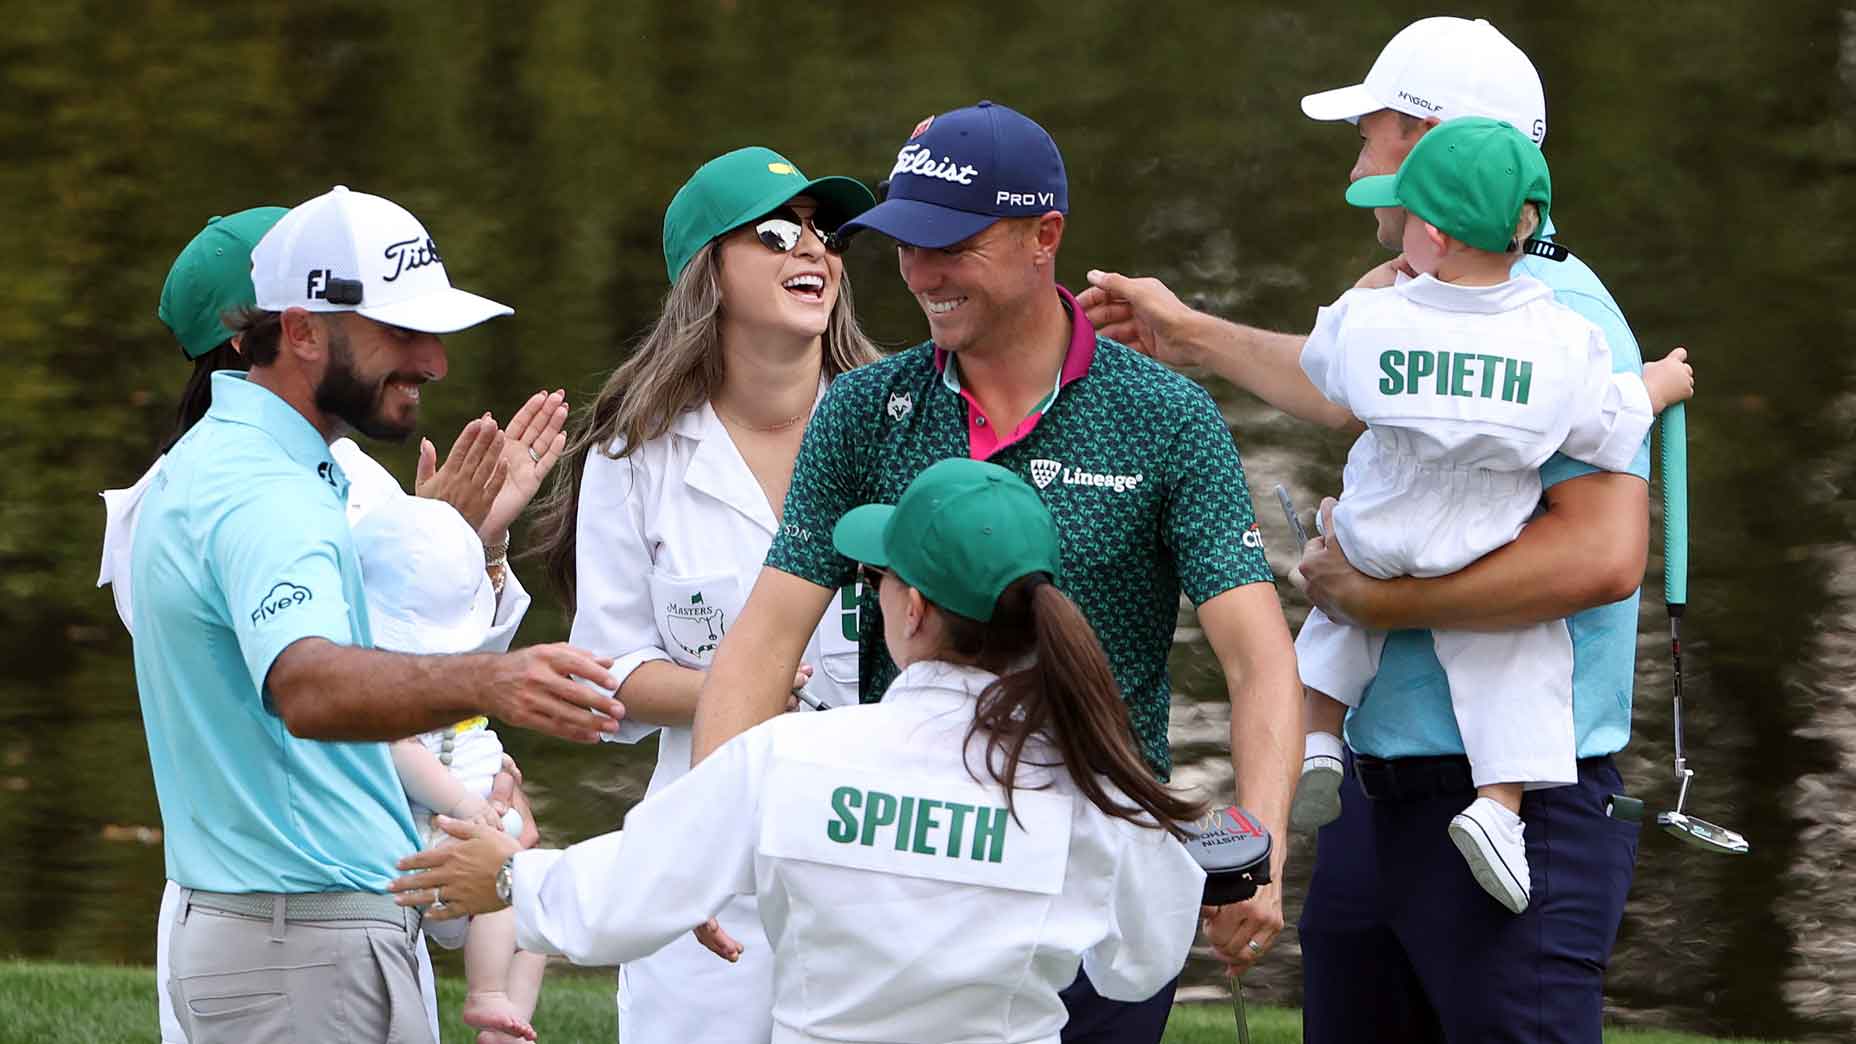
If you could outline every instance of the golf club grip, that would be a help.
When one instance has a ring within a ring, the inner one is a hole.
[[[1676,403],[1666,408],[1661,416],[1662,481],[1664,505],[1665,600],[1672,614],[1678,613],[1685,604],[1688,578],[1688,489],[1685,403]]]

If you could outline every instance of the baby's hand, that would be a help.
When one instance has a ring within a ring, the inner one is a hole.
[[[1666,358],[1645,365],[1643,376],[1654,412],[1660,413],[1669,405],[1687,400],[1695,394],[1695,383],[1693,369],[1686,360],[1688,353],[1684,347],[1675,347]]]
[[[477,822],[499,832],[502,828],[501,817],[487,800],[470,795],[454,806],[449,815],[457,819]]]

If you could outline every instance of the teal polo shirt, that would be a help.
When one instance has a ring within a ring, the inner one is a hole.
[[[348,481],[318,431],[294,408],[240,374],[218,373],[212,379],[212,408],[169,454],[141,506],[132,552],[134,661],[150,756],[163,821],[167,877],[188,888],[227,892],[385,891],[398,859],[418,849],[414,823],[385,743],[316,742],[293,737],[277,714],[264,682],[281,651],[306,637],[370,647],[361,574],[344,512]]]
[[[1067,291],[1057,288],[1072,321],[1072,338],[1050,396],[1015,430],[1001,436],[959,379],[957,360],[929,342],[835,378],[808,426],[767,565],[824,587],[838,589],[853,579],[854,565],[831,546],[831,531],[844,512],[867,503],[893,504],[916,475],[937,461],[962,455],[985,459],[1018,473],[1036,490],[1058,523],[1062,566],[1057,585],[1077,603],[1104,647],[1147,763],[1162,780],[1170,774],[1168,661],[1183,594],[1197,605],[1239,585],[1272,582],[1235,441],[1215,403],[1200,386],[1115,341],[1098,336]],[[864,592],[860,614],[860,681],[864,702],[876,701],[897,673],[884,644],[880,611],[871,592]]]
[[[1435,655],[1429,631],[1413,630],[1389,634],[1376,677],[1347,721],[1346,737],[1353,750],[1381,758],[1462,754],[1465,750],[1451,707],[1446,676]],[[1581,758],[1613,754],[1628,743],[1640,591],[1621,601],[1587,610],[1567,618],[1574,652],[1573,701],[1577,755]],[[1537,278],[1554,290],[1556,300],[1602,328],[1610,348],[1615,372],[1642,372],[1639,347],[1618,305],[1594,272],[1574,255],[1560,261],[1524,254],[1512,273]],[[1540,469],[1543,487],[1593,473],[1598,469],[1558,454]],[[1650,464],[1648,437],[1631,464],[1630,472],[1648,481]],[[1556,230],[1549,220],[1543,238],[1550,241]]]

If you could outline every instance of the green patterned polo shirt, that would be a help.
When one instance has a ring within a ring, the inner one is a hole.
[[[1237,449],[1219,410],[1202,387],[1113,340],[1097,336],[1068,293],[1058,288],[1072,316],[1074,338],[1053,399],[1002,443],[986,436],[987,421],[947,367],[949,357],[929,342],[834,379],[808,426],[767,565],[833,590],[852,582],[855,566],[832,547],[831,530],[844,512],[866,503],[894,504],[913,477],[940,459],[979,454],[1027,479],[1052,511],[1061,536],[1062,574],[1057,583],[1079,606],[1103,644],[1147,761],[1162,780],[1170,776],[1168,660],[1182,591],[1197,605],[1240,585],[1272,582]],[[861,699],[875,702],[895,676],[873,593],[865,592],[859,614]]]

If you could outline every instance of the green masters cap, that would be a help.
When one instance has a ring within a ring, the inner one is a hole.
[[[833,530],[833,545],[844,555],[860,562],[887,568],[938,606],[972,620],[990,621],[1000,594],[1013,582],[1032,573],[1059,574],[1059,541],[1054,521],[1035,491],[1017,475],[995,464],[955,457],[927,468],[910,483],[896,505],[864,505],[844,514]]]
[[[1443,122],[1424,135],[1395,174],[1367,177],[1352,184],[1345,195],[1350,204],[1360,207],[1402,207],[1449,235],[1477,249],[1501,252],[1511,243],[1524,202],[1538,203],[1544,227],[1552,193],[1547,162],[1538,146],[1508,123],[1484,117],[1464,117]]]
[[[664,251],[670,282],[675,283],[692,257],[708,242],[772,211],[800,194],[809,195],[819,204],[819,227],[828,231],[875,205],[874,195],[859,180],[834,175],[809,181],[794,164],[770,149],[756,146],[734,150],[707,162],[679,189],[666,211],[663,231]]]
[[[226,216],[214,216],[177,256],[164,283],[157,315],[171,331],[189,359],[196,359],[232,337],[221,318],[225,311],[254,305],[255,297],[251,276],[251,254],[255,245],[288,210],[281,207],[257,207]]]

